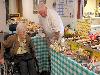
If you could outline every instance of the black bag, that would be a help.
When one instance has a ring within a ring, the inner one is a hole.
[[[9,25],[9,30],[12,31],[16,31],[17,24],[13,24]]]

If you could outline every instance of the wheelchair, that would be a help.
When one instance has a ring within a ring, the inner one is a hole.
[[[4,64],[0,64],[0,75],[7,75],[7,71],[6,73],[7,69],[6,71],[6,65]]]
[[[13,56],[11,56],[11,54],[10,54],[10,48],[7,48],[6,49],[2,47],[2,43],[1,43],[2,41],[0,42],[0,49],[2,49],[4,51],[3,54],[5,55],[3,57],[4,58],[4,63],[3,64],[0,64],[0,75],[19,75],[19,74],[14,74],[18,72],[18,70],[16,69],[16,66],[15,66],[16,64],[15,64],[14,60],[13,61],[14,57]],[[8,34],[8,35],[4,36],[4,33],[2,33],[0,37],[2,37],[3,38],[3,40],[6,40],[8,37],[14,34]],[[3,36],[3,37],[2,36]],[[1,39],[2,40],[2,39]]]
[[[20,75],[19,72],[18,67],[19,69],[18,65],[14,60],[14,56],[12,56],[10,52],[10,48],[5,48],[4,52],[5,50],[4,55],[5,64],[4,65],[6,69],[6,73],[8,73],[5,75]],[[5,40],[10,36],[15,34],[9,34],[5,36],[4,39]],[[16,67],[16,65],[17,65],[17,66]]]
[[[5,60],[5,63],[4,64],[0,64],[0,75],[15,75],[14,70],[13,72],[13,68],[14,64],[13,63],[9,63],[11,62]]]
[[[14,57],[10,57],[6,56],[8,57],[4,56],[7,57],[5,59],[5,63],[6,71],[7,75],[21,75],[19,73],[19,69],[18,64],[16,64],[15,60],[14,62]]]
[[[5,58],[5,73],[7,73],[3,75],[22,75],[20,73],[19,62],[17,61],[15,56],[11,56],[9,52],[5,52],[4,56]],[[37,62],[38,62],[36,58],[34,58],[35,62],[35,64],[34,62],[37,73],[39,73],[39,68]],[[8,51],[8,50],[7,49],[7,51]]]
[[[10,48],[6,48],[5,50],[4,48],[4,64],[0,65],[0,75],[20,75],[19,64],[14,60],[15,58],[16,57],[12,56],[11,57]],[[4,37],[4,41],[5,40],[10,36],[16,34],[14,33],[13,32],[14,30],[15,32],[15,29],[11,30],[12,28],[10,30],[11,32],[12,30],[12,34],[9,34]],[[34,60],[35,58],[35,66],[38,73],[39,73],[39,68],[37,62],[38,62],[35,56]],[[15,25],[15,27],[16,27],[16,26]]]
[[[5,51],[4,54],[4,63],[2,64],[0,64],[0,75],[20,75],[19,71],[18,67],[19,68],[17,63],[15,63],[14,58],[15,57],[13,57],[9,54],[10,53]]]

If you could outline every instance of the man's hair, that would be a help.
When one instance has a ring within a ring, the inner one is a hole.
[[[48,8],[47,7],[43,2],[40,2],[38,8],[38,12],[40,12]]]
[[[45,4],[46,4],[46,0],[39,0],[39,3],[41,3],[41,2]]]

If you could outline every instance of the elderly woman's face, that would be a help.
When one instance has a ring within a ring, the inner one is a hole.
[[[18,36],[21,38],[25,38],[26,32],[24,31],[20,31],[19,33],[18,31]]]

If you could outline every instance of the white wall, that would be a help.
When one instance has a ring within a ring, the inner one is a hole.
[[[33,14],[33,0],[22,0],[23,13],[23,17],[27,18],[27,19],[37,23],[39,22],[38,17],[38,15],[37,14]],[[10,1],[9,4],[9,13],[12,14],[17,12],[16,7],[16,1],[14,0],[8,0]],[[52,6],[52,4],[54,0],[47,0],[47,6],[51,8]]]
[[[33,0],[22,0],[23,13],[23,17],[27,18],[28,19],[37,23],[39,22],[38,17],[38,15],[37,14],[33,14]],[[47,1],[47,5],[50,9],[52,6],[52,2],[53,4],[54,0],[47,0],[46,3]]]
[[[17,6],[16,8],[17,4],[16,6],[16,0],[9,0],[9,12],[10,14],[14,14],[17,13]]]
[[[64,25],[65,26],[69,24],[70,24],[73,29],[74,30],[77,19],[77,0],[71,0],[74,2],[69,2],[69,0],[67,0],[67,2],[66,4],[66,0],[62,0],[64,1],[63,5],[64,3],[64,15],[61,17]],[[62,2],[58,0],[56,0],[57,2],[57,8],[55,9],[59,8],[58,4]],[[73,18],[72,16],[73,14]]]
[[[27,18],[27,19],[35,22],[38,23],[38,15],[34,14],[33,13],[33,0],[22,0],[23,13],[23,17]]]
[[[8,29],[6,25],[6,14],[5,1],[4,0],[0,0],[0,31],[8,32]]]
[[[96,3],[96,0],[87,0],[87,3],[84,9],[84,13],[88,12],[92,12],[95,13]],[[94,15],[91,17],[95,17],[95,14]]]
[[[50,8],[52,8],[53,2],[57,1],[55,0],[47,0],[46,3],[46,5]]]
[[[33,0],[22,0],[23,13],[23,17],[24,17],[32,21],[37,22],[38,22],[38,16],[35,14],[33,14]],[[15,8],[17,8],[16,5],[16,0],[9,0],[9,13],[12,14],[17,13],[17,9]]]
[[[76,29],[77,16],[78,6],[78,0],[75,0],[74,5],[74,17],[72,21],[72,28],[73,30]]]
[[[37,14],[33,14],[33,0],[22,0],[23,13],[23,17],[24,17],[34,22],[38,23],[39,22],[38,17],[38,15]],[[57,0],[47,0],[46,3],[49,8],[52,8],[53,1],[54,2]],[[64,25],[66,25],[72,22],[67,18],[62,18]],[[15,1],[11,0],[10,0],[11,4]],[[76,3],[74,3],[75,9],[76,7]],[[12,9],[12,11],[13,13],[14,9]],[[76,16],[76,13],[74,9],[75,14]],[[71,19],[74,21],[76,20]],[[75,0],[76,2],[78,1],[76,0]],[[12,8],[14,6],[13,4]],[[14,2],[14,4],[15,4],[15,3]]]

